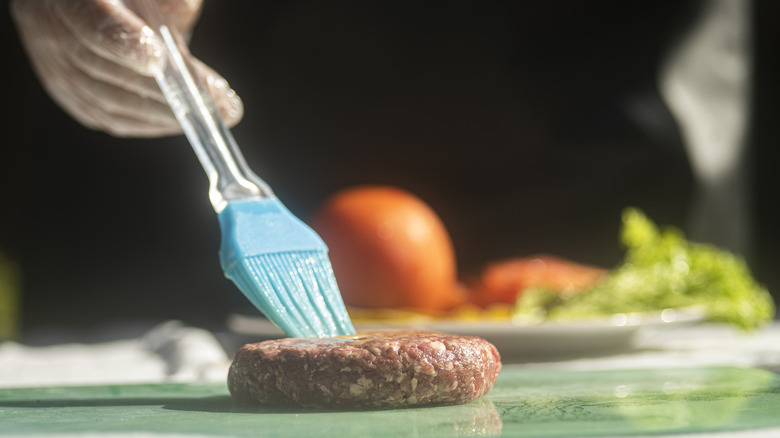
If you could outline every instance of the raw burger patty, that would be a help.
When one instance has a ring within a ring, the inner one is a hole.
[[[396,407],[464,403],[479,398],[490,390],[498,376],[501,366],[499,353],[493,345],[481,338],[457,336],[422,330],[401,330],[364,333],[355,336],[317,339],[289,338],[245,345],[237,353],[228,373],[228,386],[233,398],[241,402],[312,407]]]

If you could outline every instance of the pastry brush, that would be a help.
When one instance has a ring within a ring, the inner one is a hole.
[[[289,211],[274,194],[269,186],[250,170],[235,140],[223,121],[203,81],[191,65],[187,45],[173,26],[168,26],[155,0],[133,0],[134,9],[148,23],[164,42],[166,62],[155,78],[210,181],[209,197],[217,214],[221,231],[220,262],[225,274],[262,313],[289,336],[304,337],[321,337],[355,334],[354,329],[344,306],[327,253],[327,247],[318,235]]]

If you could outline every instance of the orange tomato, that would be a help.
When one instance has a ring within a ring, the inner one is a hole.
[[[583,290],[595,284],[601,277],[607,273],[606,269],[581,264],[561,258],[548,255],[538,255],[530,257],[510,259],[490,263],[483,270],[477,283],[473,288],[472,302],[481,306],[486,306],[493,303],[502,303],[511,304],[515,302],[519,294],[527,288],[538,287],[558,292],[573,293]]]
[[[461,302],[464,298],[456,280],[457,274],[455,255],[451,238],[437,214],[424,202],[408,192],[389,186],[358,186],[337,193],[327,200],[314,216],[311,224],[328,246],[332,267],[346,305],[364,308],[395,308],[404,307],[435,311],[447,309]]]

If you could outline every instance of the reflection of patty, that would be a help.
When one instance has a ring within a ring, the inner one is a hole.
[[[480,338],[457,336],[422,330],[401,330],[365,333],[354,336],[319,339],[290,338],[245,345],[238,352],[229,370],[228,385],[231,393],[237,401],[252,403],[294,405],[310,407],[336,406],[351,407],[395,407],[436,404],[452,404],[469,402],[485,394],[492,388],[501,368],[500,358],[495,346]]]

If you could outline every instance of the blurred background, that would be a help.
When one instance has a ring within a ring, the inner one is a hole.
[[[626,2],[617,0],[510,2],[331,2],[305,1],[207,2],[191,43],[192,52],[225,76],[246,104],[244,120],[233,131],[251,166],[297,216],[307,220],[326,197],[342,187],[366,183],[394,184],[418,194],[439,213],[452,235],[461,272],[466,275],[491,260],[542,252],[610,268],[619,262],[623,253],[617,243],[621,209],[640,206],[656,223],[681,227],[691,238],[728,247],[746,256],[757,279],[780,298],[780,215],[777,208],[777,151],[779,4],[771,0],[749,1],[750,93],[743,179],[736,197],[740,221],[736,239],[697,219],[699,190],[678,124],[658,89],[664,59],[702,14],[703,1]],[[204,327],[220,327],[230,312],[248,310],[248,304],[221,272],[218,261],[219,228],[207,196],[207,180],[183,136],[158,139],[120,139],[81,127],[52,102],[34,76],[3,2],[1,36],[4,110],[0,181],[0,250],[20,268],[22,335],[51,327],[91,328],[118,321],[178,319]],[[722,217],[708,213],[703,216],[717,223]]]

